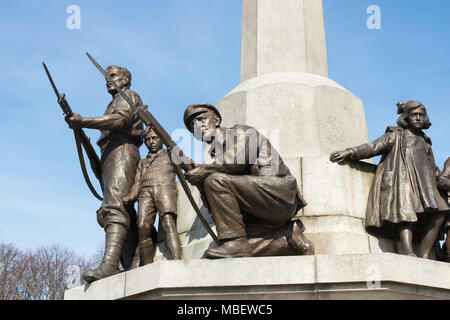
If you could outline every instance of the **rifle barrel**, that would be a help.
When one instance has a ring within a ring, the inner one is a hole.
[[[74,133],[77,149],[78,154],[83,175],[88,186],[94,196],[101,201],[104,199],[97,193],[90,180],[87,172],[82,151],[83,146],[88,157],[93,171],[101,186],[102,186],[101,171],[101,163],[99,158],[83,129],[75,129]],[[43,61],[43,66],[49,80],[58,100],[58,104],[61,108],[65,115],[69,117],[73,115],[73,112],[69,104],[66,99],[64,94],[59,93],[47,67]]]

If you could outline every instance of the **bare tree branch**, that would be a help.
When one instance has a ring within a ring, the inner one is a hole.
[[[65,291],[68,287],[69,280],[75,280],[75,283],[82,283],[81,275],[87,270],[91,269],[99,263],[99,257],[103,255],[100,248],[95,255],[89,259],[77,256],[73,250],[57,245],[39,248],[34,251],[22,251],[13,245],[0,242],[0,300],[58,300],[63,299]],[[71,274],[69,270],[77,270],[78,272]]]

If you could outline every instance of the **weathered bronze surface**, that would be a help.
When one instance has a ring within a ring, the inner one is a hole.
[[[70,128],[74,131],[84,176],[93,194],[103,202],[97,213],[97,221],[106,231],[105,252],[100,266],[84,274],[84,280],[90,282],[119,273],[119,261],[126,270],[153,262],[156,233],[154,226],[157,212],[166,235],[166,243],[173,259],[181,259],[181,245],[176,225],[177,215],[177,191],[174,176],[178,177],[199,218],[217,245],[205,251],[204,258],[212,259],[236,257],[294,255],[314,255],[314,246],[304,235],[304,226],[296,215],[299,210],[307,205],[299,191],[296,180],[270,141],[253,127],[242,125],[227,128],[221,127],[222,115],[213,105],[203,103],[187,106],[184,116],[185,127],[199,140],[206,142],[210,161],[200,166],[184,155],[168,134],[143,104],[138,94],[131,90],[131,73],[124,67],[110,66],[104,70],[88,55],[106,78],[106,87],[112,98],[103,116],[88,118],[72,112],[64,94],[59,94],[44,63],[45,69]],[[373,235],[401,240],[405,254],[416,257],[412,242],[421,242],[416,256],[429,259],[433,245],[442,230],[448,234],[444,248],[445,258],[450,262],[450,206],[448,196],[450,192],[450,157],[441,173],[435,164],[430,139],[423,131],[431,126],[425,107],[418,101],[409,101],[405,104],[398,102],[398,127],[388,127],[385,134],[374,142],[332,153],[329,160],[341,163],[346,160],[360,160],[382,155],[370,192],[366,214],[366,230]],[[213,218],[218,232],[217,237],[202,216],[185,180],[199,189],[203,201]],[[87,151],[92,169],[100,182],[103,193],[103,199],[95,190],[89,181],[81,151],[82,146]],[[101,160],[97,156],[82,128],[98,129],[102,133],[97,143],[101,149]],[[149,151],[146,158],[140,159],[139,148],[144,140]],[[133,207],[138,200],[138,215]],[[143,123],[148,126],[143,133]]]
[[[102,204],[98,214],[98,221],[105,230],[106,234],[106,240],[104,257],[99,267],[84,274],[84,279],[89,282],[109,276],[118,272],[119,259],[122,253],[122,263],[125,270],[136,266],[135,252],[137,247],[136,218],[136,213],[132,205],[125,206],[122,201],[124,196],[128,195],[134,182],[137,165],[140,160],[139,147],[142,143],[142,135],[143,127],[142,122],[135,114],[136,110],[125,101],[110,82],[106,80],[106,87],[112,98],[103,116],[90,118],[81,116],[75,113],[66,119],[72,129],[88,128],[101,130],[101,135],[97,143],[101,149],[101,177],[104,196]],[[139,95],[130,89],[131,81],[131,74],[126,68],[118,66],[109,66],[106,70],[110,76],[126,93],[129,98],[137,105],[143,104]]]
[[[450,158],[448,158],[444,166],[444,168],[439,178],[438,183],[438,187],[445,192],[449,203],[450,203]],[[445,242],[443,248],[444,259],[448,262],[450,262],[450,215],[447,215],[447,219],[444,225],[443,230],[445,234],[446,232],[447,237]]]
[[[127,205],[133,204],[138,199],[138,219],[139,249],[141,260],[143,265],[153,263],[154,245],[151,234],[155,221],[157,211],[159,215],[161,225],[166,235],[165,242],[174,260],[181,260],[181,245],[176,225],[177,207],[177,191],[175,181],[176,172],[168,153],[163,147],[162,141],[151,127],[147,127],[144,133],[144,140],[145,144],[149,150],[148,156],[140,161],[137,169],[135,182],[129,195],[122,200]]]
[[[382,155],[369,195],[366,216],[366,229],[369,233],[379,236],[397,239],[401,241],[405,254],[412,256],[416,256],[412,245],[414,241],[420,241],[418,256],[422,258],[430,258],[432,248],[446,214],[450,211],[450,207],[437,188],[437,176],[439,172],[434,160],[430,138],[426,136],[422,130],[427,129],[431,126],[425,107],[418,101],[409,101],[405,104],[398,102],[398,127],[388,127],[385,134],[374,142],[332,153],[329,160],[336,162],[341,162],[347,159],[356,160],[365,159]]]
[[[200,165],[185,173],[186,179],[193,185],[203,187],[205,197],[216,226],[221,244],[218,248],[211,248],[205,251],[204,257],[212,259],[216,258],[235,257],[313,254],[313,244],[303,236],[304,228],[300,220],[292,221],[295,215],[306,203],[301,196],[295,179],[269,140],[252,127],[241,125],[237,125],[230,129],[221,127],[221,115],[214,106],[207,104],[195,104],[187,107],[184,116],[186,126],[196,138],[209,144],[212,163]]]

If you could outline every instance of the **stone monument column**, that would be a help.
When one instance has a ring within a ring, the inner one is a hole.
[[[282,1],[260,0],[243,0],[242,41],[241,82],[266,74],[285,72],[302,72],[316,74],[328,78],[328,70],[322,1],[308,1],[288,0]]]
[[[367,197],[375,168],[371,163],[354,162],[350,166],[334,164],[329,161],[329,153],[368,142],[368,135],[363,104],[359,98],[329,78],[322,0],[243,0],[241,83],[221,100],[216,105],[223,116],[225,127],[238,123],[250,125],[267,134],[272,143],[278,142],[278,150],[298,181],[301,192],[309,205],[299,213],[306,227],[306,235],[315,245],[317,254],[342,254],[380,252],[380,243],[365,232],[364,222]],[[382,248],[390,252],[394,248]]]

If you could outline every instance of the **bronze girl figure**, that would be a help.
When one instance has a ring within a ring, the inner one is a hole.
[[[405,255],[416,256],[413,249],[413,242],[420,242],[417,257],[429,259],[436,239],[446,214],[450,212],[450,207],[437,188],[437,179],[439,171],[435,164],[430,138],[426,136],[422,130],[428,129],[431,125],[425,106],[417,101],[408,101],[405,105],[402,101],[397,104],[400,116],[397,121],[398,127],[388,127],[385,134],[374,142],[332,153],[330,157],[331,161],[339,163],[347,159],[352,160],[367,159],[376,156],[382,156],[373,181],[369,195],[365,222],[367,233],[387,238],[400,239]]]

